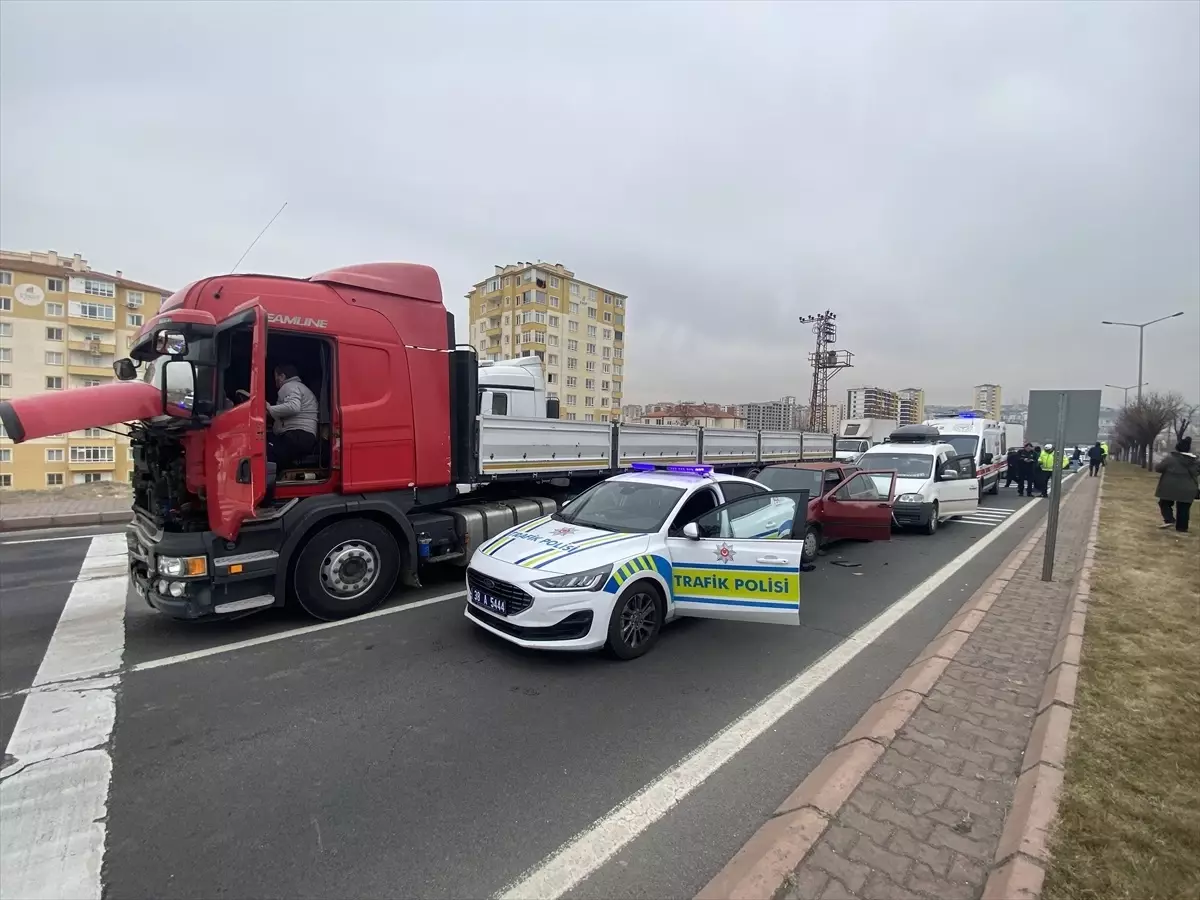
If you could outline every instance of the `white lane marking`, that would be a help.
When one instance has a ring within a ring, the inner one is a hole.
[[[124,534],[124,532],[102,532],[95,534],[89,534],[28,539],[0,541],[0,546],[31,544],[62,541],[91,539],[98,536],[104,536],[112,534]]]
[[[140,672],[177,664],[233,651],[275,642],[290,638],[302,636],[350,624],[358,623],[455,599],[465,598],[466,591],[458,591],[378,610],[348,619],[320,623],[182,654],[143,662],[130,667],[129,671]]]
[[[653,781],[606,814],[496,896],[502,900],[554,900],[571,890],[657,821],[756,738],[765,732],[996,540],[1038,504],[1030,504],[1018,510],[970,548],[946,564],[794,678]]]
[[[109,536],[94,537],[81,567],[81,578],[72,588],[33,683],[36,690],[26,698],[5,751],[13,760],[0,774],[0,896],[18,898],[100,898],[108,796],[112,767],[108,746],[114,728],[118,675],[91,681],[72,681],[68,687],[50,689],[52,683],[74,678],[91,669],[119,670],[124,652],[125,574],[109,575],[116,542]]]

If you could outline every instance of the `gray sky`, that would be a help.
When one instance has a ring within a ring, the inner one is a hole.
[[[1140,321],[1184,309],[1187,316],[1148,330],[1146,381],[1200,400],[1200,3],[662,3],[81,3],[3,1],[0,5],[0,240],[6,248],[82,252],[94,266],[173,287],[229,268],[284,199],[290,206],[242,266],[246,269],[304,276],[343,263],[402,258],[434,265],[465,334],[463,293],[497,264],[523,259],[561,261],[582,277],[630,295],[627,400],[698,399],[732,402],[808,393],[810,334],[796,317],[832,307],[858,364],[833,385],[924,386],[931,402],[968,403],[972,384],[998,381],[1010,403],[1032,388],[1085,388],[1136,382],[1136,331],[1099,326],[1102,317]]]

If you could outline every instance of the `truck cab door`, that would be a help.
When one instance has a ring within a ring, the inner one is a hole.
[[[266,312],[256,299],[240,306],[217,326],[216,340],[230,340],[232,331],[242,329],[252,332],[251,347],[249,399],[229,409],[218,409],[208,429],[205,475],[206,495],[210,530],[227,540],[235,540],[243,522],[253,517],[267,490],[266,447],[266,359],[267,325]]]
[[[809,496],[807,491],[756,493],[719,506],[684,526],[684,536],[667,536],[667,549],[672,563],[672,602],[677,615],[799,626],[800,570]]]
[[[856,473],[825,495],[820,502],[825,535],[831,539],[890,540],[896,472]]]

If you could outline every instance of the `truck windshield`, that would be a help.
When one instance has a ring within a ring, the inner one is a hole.
[[[808,491],[810,497],[814,498],[822,495],[822,472],[818,470],[793,468],[782,466],[770,466],[765,468],[756,476],[756,480],[773,491]]]
[[[956,455],[968,455],[972,457],[976,456],[979,443],[979,437],[974,435],[950,435],[942,434],[942,440],[954,447]]]
[[[859,466],[868,471],[896,471],[898,478],[928,478],[932,472],[933,456],[926,454],[884,453],[867,453],[859,461]]]
[[[617,532],[644,533],[658,532],[684,492],[681,488],[626,480],[603,482],[576,498],[561,512],[553,516],[556,520],[578,525]]]
[[[836,447],[836,451],[864,452],[868,449],[868,445],[866,441],[860,440],[837,440]]]

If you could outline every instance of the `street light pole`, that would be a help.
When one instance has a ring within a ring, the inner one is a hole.
[[[1115,389],[1122,390],[1124,393],[1123,406],[1127,408],[1128,402],[1128,391],[1138,386],[1139,385],[1127,386],[1121,386],[1110,384],[1106,384],[1105,387]],[[1148,385],[1148,383],[1144,383],[1142,386]]]
[[[1143,323],[1133,323],[1104,320],[1100,324],[1117,326],[1132,327],[1139,329],[1138,383],[1137,388],[1137,401],[1140,407],[1142,399],[1144,347],[1144,331],[1146,327],[1168,319],[1184,315],[1184,311],[1176,313]]]

